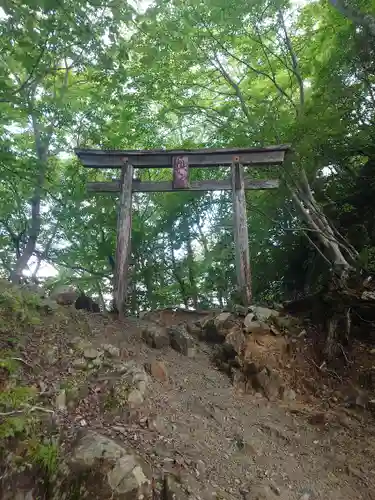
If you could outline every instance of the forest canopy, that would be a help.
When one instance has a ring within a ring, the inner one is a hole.
[[[117,219],[117,198],[104,195],[90,196],[85,189],[88,181],[110,180],[118,171],[84,169],[74,154],[74,148],[130,149],[251,147],[291,143],[294,152],[282,168],[245,168],[250,178],[280,178],[279,190],[247,192],[247,207],[254,296],[257,301],[281,301],[316,291],[335,267],[340,273],[356,267],[375,272],[375,147],[374,143],[375,5],[374,0],[287,1],[159,0],[149,4],[110,0],[80,1],[28,0],[3,2],[0,17],[0,276],[17,281],[23,275],[38,277],[50,274],[48,282],[73,282],[94,297],[103,298],[110,294]],[[134,194],[133,207],[130,308],[133,313],[143,309],[183,304],[191,308],[227,304],[235,289],[232,207],[230,192]],[[139,180],[170,180],[172,173],[168,169],[137,170]],[[191,171],[192,180],[227,177],[228,169],[198,169]]]

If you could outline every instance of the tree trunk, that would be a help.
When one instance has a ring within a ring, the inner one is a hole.
[[[21,254],[18,258],[11,276],[11,281],[14,283],[19,283],[22,276],[23,271],[27,265],[35,250],[37,239],[39,235],[41,226],[41,220],[40,213],[43,188],[47,166],[50,135],[43,141],[41,135],[40,128],[34,113],[31,113],[32,119],[35,142],[35,148],[38,161],[38,171],[35,188],[30,202],[31,206],[31,220],[27,236],[27,242]]]
[[[173,243],[171,235],[169,235],[170,239],[171,254],[172,262],[172,268],[173,274],[179,285],[180,289],[181,297],[184,304],[185,308],[188,308],[188,297],[186,292],[186,288],[183,279],[183,277],[181,277],[177,269],[173,246]]]
[[[196,282],[195,278],[194,261],[194,254],[191,241],[191,236],[190,231],[188,226],[188,222],[186,223],[187,245],[187,253],[188,269],[190,285],[191,295],[192,300],[194,308],[198,310],[198,294]]]
[[[371,36],[375,37],[375,17],[370,14],[366,14],[362,13],[359,9],[356,9],[351,6],[352,0],[329,0],[331,5],[345,17],[350,21],[357,27],[363,27]]]
[[[99,305],[102,311],[105,312],[106,312],[106,306],[102,291],[101,287],[100,282],[97,282],[96,286],[98,293],[98,297]]]

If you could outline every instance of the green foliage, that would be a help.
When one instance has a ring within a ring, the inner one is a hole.
[[[4,351],[0,351],[0,368],[2,368],[6,370],[9,374],[10,375],[14,375],[18,372],[19,366],[19,361],[16,360],[11,357],[11,353]]]
[[[11,437],[21,436],[29,434],[34,424],[34,420],[32,415],[28,414],[28,409],[36,396],[35,390],[26,386],[10,386],[5,388],[0,394],[0,411],[4,414],[1,418],[2,420],[0,424],[0,439],[5,439]]]
[[[11,331],[10,325],[17,325],[17,329],[25,325],[37,325],[41,322],[39,309],[41,306],[41,300],[39,296],[17,287],[10,286],[9,283],[2,281],[0,284],[0,318],[6,328],[7,327]]]
[[[34,439],[29,439],[27,442],[27,459],[33,464],[41,468],[47,478],[51,478],[58,470],[59,460],[60,456],[58,444],[52,439],[46,439],[42,442],[38,442]]]
[[[112,2],[105,8],[90,1],[50,2],[7,3],[0,21],[1,74],[0,91],[0,276],[8,277],[26,250],[31,249],[31,274],[38,262],[53,264],[58,274],[47,283],[48,287],[58,283],[73,283],[98,300],[107,299],[112,287],[112,271],[107,258],[115,256],[116,198],[106,195],[89,197],[84,186],[89,181],[108,181],[119,172],[95,169],[85,170],[74,157],[72,147],[135,149],[222,147],[247,147],[292,142],[294,153],[283,169],[248,167],[246,174],[253,178],[281,178],[282,188],[272,192],[249,192],[247,196],[250,246],[255,300],[278,300],[314,290],[324,279],[328,266],[302,232],[303,227],[284,182],[293,184],[302,168],[307,174],[315,197],[333,223],[361,253],[361,261],[371,270],[375,268],[374,190],[372,165],[375,100],[373,88],[375,76],[373,38],[325,2],[315,1],[298,4],[286,1],[253,1],[245,7],[238,1],[156,1],[143,14],[124,2]],[[227,193],[138,194],[134,196],[132,238],[132,279],[129,308],[134,313],[145,308],[184,304],[192,308],[226,304],[235,290],[234,250],[231,200]],[[17,314],[22,324],[38,322],[35,299],[0,290],[0,317],[8,318],[6,311]],[[194,180],[227,178],[228,169],[192,169],[190,176]],[[170,180],[171,171],[164,169],[136,171],[141,180]],[[353,5],[360,13],[374,14],[373,1],[364,0]],[[37,242],[32,246],[34,228]]]

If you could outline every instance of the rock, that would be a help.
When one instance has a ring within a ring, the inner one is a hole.
[[[368,394],[363,390],[353,386],[350,389],[347,393],[345,400],[347,405],[355,407],[355,406],[365,408],[368,406],[369,399],[370,399]]]
[[[194,346],[194,342],[192,338],[183,326],[173,326],[168,329],[169,336],[170,334],[171,344],[172,348],[181,353],[189,357],[194,356],[195,352]]]
[[[170,339],[165,328],[154,325],[147,325],[142,331],[142,337],[145,342],[149,345],[154,348],[160,349],[170,345]]]
[[[238,304],[234,304],[232,308],[232,312],[237,315],[245,317],[248,313],[248,308],[244,306]]]
[[[83,293],[81,293],[78,297],[75,302],[75,308],[78,310],[85,310],[89,312],[98,313],[100,313],[100,309],[99,305],[88,296]]]
[[[77,350],[82,351],[87,348],[93,347],[92,346],[91,342],[81,337],[77,336],[70,339],[67,342],[69,346]]]
[[[330,418],[329,419],[329,414],[325,412],[317,412],[319,413],[315,413],[309,416],[308,421],[311,425],[325,425],[329,422]]]
[[[108,483],[112,490],[119,495],[127,495],[129,499],[132,498],[137,498],[141,493],[145,486],[148,486],[149,482],[137,460],[134,455],[125,455],[118,460],[112,470],[108,472],[107,477]]]
[[[276,500],[277,496],[268,485],[254,485],[250,487],[250,492],[246,493],[246,495],[244,495],[245,500]]]
[[[268,334],[272,331],[269,325],[263,322],[258,321],[254,320],[255,321],[248,321],[245,327],[245,329],[246,333],[251,334],[255,334],[253,333],[260,334]]]
[[[126,434],[126,428],[122,426],[113,426],[112,428],[113,430],[122,434]]]
[[[113,396],[117,407],[122,407],[128,405],[134,407],[143,403],[149,378],[143,367],[138,365],[133,361],[122,364],[122,375],[119,380],[117,380],[113,387]]]
[[[204,479],[206,475],[206,468],[205,464],[202,460],[198,460],[196,464],[196,468],[199,474],[199,477],[202,479]]]
[[[72,366],[77,369],[85,369],[87,366],[87,361],[83,358],[77,358],[72,361]]]
[[[195,337],[200,337],[202,333],[202,328],[200,325],[196,324],[192,324],[188,323],[187,325],[187,329],[188,333]]]
[[[120,458],[126,454],[125,450],[119,445],[109,438],[93,431],[87,431],[79,440],[74,449],[71,458],[71,465],[80,469],[87,470],[92,469],[95,464],[99,461],[102,460],[115,463]]]
[[[182,490],[180,482],[175,477],[170,474],[164,474],[162,498],[166,500],[190,500],[190,496]]]
[[[283,400],[287,402],[290,402],[295,401],[296,397],[297,396],[295,391],[292,389],[287,389],[283,391]]]
[[[282,383],[280,378],[278,374],[272,370],[272,372],[269,368],[265,367],[261,371],[257,373],[253,376],[251,381],[253,387],[256,391],[261,392],[268,398],[273,398],[278,396],[282,387]]]
[[[144,399],[143,395],[140,390],[136,389],[134,389],[128,394],[127,401],[130,406],[134,407],[135,406],[141,405],[144,401]]]
[[[276,317],[280,315],[278,311],[264,307],[258,306],[251,306],[251,310],[254,314],[256,319],[261,322],[265,322],[268,320],[272,317]]]
[[[103,362],[101,358],[99,357],[94,359],[93,359],[91,363],[95,368],[100,368],[103,364]]]
[[[223,342],[227,334],[234,325],[235,327],[236,320],[232,313],[228,312],[223,312],[218,315],[208,320],[204,323],[203,332],[203,338],[209,342],[214,342],[219,343]]]
[[[45,298],[40,301],[40,308],[47,312],[47,313],[55,311],[59,309],[59,306],[56,301],[52,300],[49,298]]]
[[[312,500],[316,497],[315,496],[312,490],[308,489],[304,489],[301,493],[301,495],[299,498],[299,500]]]
[[[65,389],[62,389],[56,397],[55,404],[57,410],[65,412],[67,410],[66,401],[66,393]]]
[[[242,353],[246,340],[244,335],[242,331],[239,327],[233,327],[227,335],[226,334],[224,345],[225,343],[228,347],[230,346],[235,354],[235,355],[239,355]]]
[[[163,362],[155,360],[145,366],[146,370],[157,380],[161,382],[166,382],[168,378],[167,371],[164,363]]]
[[[12,496],[13,500],[34,500],[35,496],[35,494],[33,490],[25,491],[21,490],[14,492],[14,496]]]
[[[66,286],[59,286],[52,291],[49,297],[52,300],[56,301],[57,304],[62,305],[73,305],[78,297],[78,293],[72,287]]]
[[[120,350],[118,347],[114,346],[111,344],[102,344],[101,347],[105,353],[109,354],[112,357],[119,357],[120,355]]]
[[[83,350],[83,355],[86,359],[93,360],[101,356],[102,355],[102,351],[99,351],[99,350],[92,347],[88,347]]]
[[[272,316],[272,321],[275,326],[282,332],[286,331],[287,332],[292,333],[297,335],[300,334],[301,326],[300,322],[298,319],[291,316],[282,316],[278,315],[280,316]]]
[[[48,364],[53,365],[58,361],[58,347],[56,346],[52,346],[46,350],[45,355],[45,360],[46,360]]]
[[[251,313],[248,313],[244,319],[244,325],[245,329],[247,329],[249,325],[253,322],[255,317],[254,313],[250,312]]]
[[[257,332],[246,337],[246,343],[242,357],[244,364],[253,364],[257,367],[256,371],[260,371],[265,367],[272,369],[277,369],[287,363],[290,357],[288,350],[288,344],[285,336],[275,336],[271,334],[266,334]]]
[[[148,478],[150,472],[145,464],[132,452],[124,448],[105,436],[91,431],[87,431],[78,441],[72,452],[69,467],[72,472],[72,483],[76,477],[77,471],[84,474],[85,487],[90,498],[108,498],[128,500],[150,495],[150,482]],[[100,479],[99,483],[93,480],[94,476]]]

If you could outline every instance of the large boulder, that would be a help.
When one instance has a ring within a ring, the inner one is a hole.
[[[233,357],[237,355],[242,355],[246,340],[245,336],[240,328],[235,326],[228,333],[225,338],[224,345],[227,346],[227,350],[233,352]]]
[[[150,472],[148,468],[135,453],[122,447],[111,439],[92,431],[88,431],[77,440],[67,464],[71,474],[72,483],[79,484],[79,491],[83,498],[129,500],[150,495]]]
[[[250,307],[251,311],[255,316],[255,319],[261,322],[265,322],[268,320],[272,317],[276,317],[280,315],[279,311],[265,307],[255,305]]]
[[[191,357],[195,355],[194,340],[187,331],[185,327],[180,325],[181,326],[173,326],[168,329],[169,334],[172,348],[179,352],[189,357]]]
[[[154,348],[160,349],[170,345],[170,338],[165,328],[155,325],[150,324],[144,327],[142,331],[142,337],[145,342],[150,346]]]
[[[53,300],[60,305],[64,305],[64,306],[76,304],[75,303],[78,297],[78,294],[73,287],[69,286],[57,286],[51,293],[49,297],[52,301]]]
[[[275,398],[282,395],[283,390],[283,386],[282,381],[278,373],[266,367],[260,371],[254,374],[251,378],[251,383],[254,389],[262,394],[269,399]]]
[[[254,333],[247,337],[243,353],[243,359],[244,363],[253,363],[258,367],[258,371],[262,370],[264,367],[277,368],[284,366],[289,360],[288,349],[288,342],[284,336],[277,336],[270,334],[258,333]]]
[[[213,342],[218,343],[224,342],[226,336],[230,330],[236,323],[236,317],[232,313],[228,312],[223,312],[208,321],[206,321],[203,327],[203,338],[209,342]]]
[[[251,320],[253,321],[246,321],[244,324],[244,329],[246,333],[253,334],[268,334],[272,331],[270,327],[267,323],[255,320]]]

